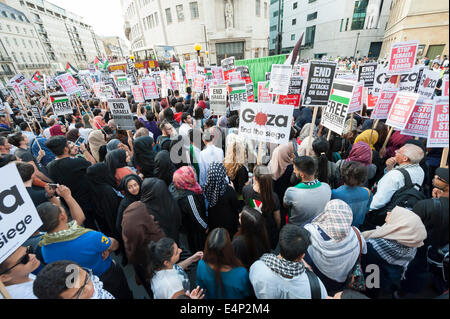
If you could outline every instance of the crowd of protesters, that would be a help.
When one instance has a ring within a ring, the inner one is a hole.
[[[448,295],[448,269],[438,267],[449,241],[449,168],[439,168],[443,149],[426,149],[426,141],[394,132],[386,148],[382,147],[389,129],[382,120],[375,126],[365,108],[346,123],[342,137],[334,133],[327,139],[328,130],[320,125],[320,112],[314,124],[311,109],[303,106],[295,110],[289,143],[282,145],[264,145],[264,156],[258,157],[258,143],[239,136],[239,112],[227,112],[227,116],[212,116],[208,99],[203,94],[195,95],[187,87],[187,97],[169,90],[169,97],[146,103],[136,103],[131,95],[121,94],[128,100],[135,117],[135,130],[127,132],[117,128],[106,103],[93,97],[85,101],[73,101],[73,115],[55,116],[47,97],[27,96],[29,106],[36,105],[42,107],[43,119],[40,123],[25,120],[31,115],[13,96],[5,97],[15,114],[0,115],[0,168],[9,164],[16,166],[43,223],[42,227],[0,265],[0,279],[14,299],[130,299],[134,297],[122,267],[129,265],[133,267],[136,283],[145,289],[151,299],[243,299],[406,298],[422,295],[431,287],[433,297]],[[448,75],[448,60],[424,63]],[[341,59],[348,69],[354,69],[354,60]],[[73,285],[67,285],[67,278],[74,275]],[[440,96],[440,85],[435,94]]]

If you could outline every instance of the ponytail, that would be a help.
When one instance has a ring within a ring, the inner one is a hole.
[[[156,272],[164,267],[164,262],[170,260],[174,253],[173,248],[175,241],[170,238],[166,237],[161,239],[157,242],[151,242],[147,245],[146,256],[147,261],[146,266],[149,282],[152,279]]]
[[[318,169],[317,167],[318,178],[320,182],[329,183],[328,176],[328,162],[327,153],[329,150],[329,144],[327,140],[325,138],[321,137],[322,138],[319,138],[314,141],[312,146],[315,153],[318,158]]]

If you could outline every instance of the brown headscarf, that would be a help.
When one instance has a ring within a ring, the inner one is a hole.
[[[293,159],[295,158],[293,145],[290,141],[289,143],[284,145],[280,145],[275,149],[273,153],[272,158],[268,165],[269,168],[272,173],[273,180],[277,180],[285,173],[286,169],[289,165],[293,164]]]
[[[88,139],[89,146],[92,154],[96,161],[98,162],[100,161],[99,156],[99,150],[102,145],[106,145],[107,143],[105,139],[105,137],[102,131],[100,130],[95,130],[90,133]]]
[[[145,251],[147,244],[153,241],[158,242],[161,238],[166,237],[165,234],[154,219],[153,215],[149,213],[145,204],[139,201],[138,201],[131,204],[123,213],[122,226],[122,237],[124,242],[125,250],[129,263],[136,265],[139,264],[145,264]]]

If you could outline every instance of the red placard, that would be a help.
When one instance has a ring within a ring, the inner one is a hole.
[[[434,101],[432,100],[419,100],[416,105],[410,118],[405,128],[401,133],[405,135],[413,136],[421,138],[427,138],[428,134],[428,129],[430,124],[431,112],[433,107]]]
[[[224,81],[224,76],[223,71],[221,67],[213,67],[215,66],[211,67],[212,76],[214,80]]]
[[[449,101],[448,97],[443,98],[435,99],[431,117],[431,124],[429,128],[427,143],[428,148],[449,148]]]
[[[67,95],[71,95],[77,92],[80,90],[76,81],[73,77],[73,76],[68,73],[66,73],[55,78],[58,83],[62,88]]]
[[[258,82],[258,103],[272,103],[272,99],[274,97],[270,94],[269,93],[268,81],[264,81],[266,82]]]
[[[300,101],[301,99],[301,95],[280,95],[279,98],[279,104],[284,105],[293,105],[295,109],[296,108],[299,108]]]
[[[442,96],[447,97],[449,96],[449,75],[447,74],[448,75],[444,75],[443,80],[442,91],[443,89]]]
[[[241,76],[241,73],[236,71],[232,72],[231,72],[227,75],[229,76],[229,80],[230,84],[232,82],[239,82],[243,80]]]
[[[131,87],[132,91],[132,94],[136,103],[141,103],[145,102],[144,96],[142,90],[140,86],[136,85]]]
[[[362,82],[358,82],[355,86],[353,91],[352,98],[350,102],[348,110],[348,114],[356,112],[361,110],[362,109],[362,105],[363,91],[364,87]]]
[[[416,41],[403,42],[397,43],[393,43],[391,47],[391,53],[389,63],[389,74],[396,74],[411,73],[415,64],[416,57],[419,43],[416,39]]]
[[[371,119],[386,119],[389,113],[390,109],[398,91],[398,89],[382,89],[377,99],[377,103],[371,116]]]
[[[148,99],[155,99],[159,98],[159,93],[158,95],[157,87],[155,79],[151,78],[145,78],[141,82],[145,98]]]
[[[392,127],[402,130],[404,129],[411,116],[417,101],[419,97],[419,94],[408,92],[398,92],[393,103],[388,115],[387,119],[386,124]]]
[[[194,79],[198,72],[197,71],[198,67],[197,62],[196,60],[192,60],[190,61],[186,61],[185,65],[186,69],[186,78],[189,79]]]
[[[205,78],[205,76],[200,75],[196,75],[195,78],[193,88],[193,92],[202,93],[204,88]]]

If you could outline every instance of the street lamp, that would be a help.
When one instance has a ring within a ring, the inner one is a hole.
[[[197,53],[198,62],[200,65],[200,52],[202,48],[202,46],[198,43],[196,44],[195,44],[194,48]]]

